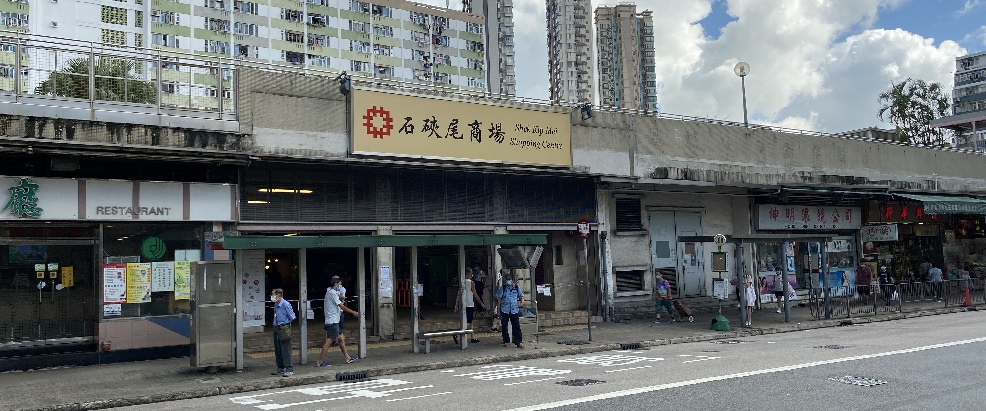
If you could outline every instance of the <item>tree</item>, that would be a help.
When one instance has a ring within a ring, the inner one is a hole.
[[[898,83],[892,82],[889,90],[879,95],[880,108],[877,116],[883,121],[886,115],[886,120],[895,125],[900,141],[905,141],[916,145],[945,146],[949,145],[952,137],[952,131],[941,128],[935,128],[930,126],[931,121],[950,115],[950,96],[943,91],[943,86],[936,82],[928,83],[923,80],[915,80],[910,77]]]
[[[95,86],[94,100],[113,101],[152,104],[156,102],[156,88],[149,82],[135,78],[137,63],[133,60],[120,58],[104,57],[97,58],[94,64]],[[51,72],[48,78],[40,83],[35,89],[35,94],[89,99],[89,58],[76,58],[68,61],[66,66],[62,70]]]

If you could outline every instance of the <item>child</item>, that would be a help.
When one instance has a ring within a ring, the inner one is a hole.
[[[756,299],[756,294],[751,277],[747,277],[746,282],[745,290],[746,306],[746,321],[745,326],[752,326],[752,314]]]

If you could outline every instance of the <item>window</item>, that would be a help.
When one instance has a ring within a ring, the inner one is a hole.
[[[367,33],[369,32],[367,23],[363,23],[350,20],[349,23],[349,30],[356,32],[363,33]]]
[[[389,26],[375,25],[373,28],[374,34],[381,36],[393,37],[394,33],[393,31],[393,27]]]
[[[390,46],[378,44],[373,44],[373,53],[377,55],[388,56],[392,56],[392,47]]]
[[[563,253],[563,246],[561,245],[554,245],[553,258],[554,256],[554,265],[562,265],[564,264]]]
[[[364,72],[369,72],[370,70],[370,66],[369,62],[360,61],[356,61],[354,60],[351,64],[351,70],[353,71]]]
[[[257,36],[259,31],[257,24],[252,24],[237,22],[233,24],[234,33],[241,35],[248,35]]]
[[[300,53],[284,51],[282,51],[282,55],[285,61],[296,65],[305,64],[305,55]]]
[[[325,56],[317,55],[313,55],[309,54],[307,57],[308,64],[311,66],[324,67],[330,67],[330,58]]]
[[[137,47],[144,47],[143,34],[134,34],[134,46]]]
[[[324,47],[328,46],[328,40],[327,36],[323,35],[315,34],[308,34],[308,45],[313,46],[319,46]]]
[[[305,43],[305,37],[304,33],[300,32],[289,31],[285,31],[283,34],[284,38],[282,39],[289,42],[300,43]]]
[[[105,23],[121,25],[127,25],[127,18],[128,16],[127,9],[123,8],[107,6],[101,6],[101,22]]]
[[[615,269],[615,274],[616,292],[624,292],[641,291],[645,289],[645,277],[647,270],[640,269],[628,270]]]
[[[135,11],[135,27],[144,27],[144,16],[143,11],[139,10]]]
[[[125,46],[126,44],[126,36],[125,32],[116,30],[100,29],[100,41],[105,44]]]
[[[178,37],[174,35],[167,34],[163,34],[154,33],[152,36],[152,44],[167,47],[180,48]]]
[[[258,3],[242,1],[234,1],[234,10],[237,11],[248,14],[259,15],[259,7]]]
[[[641,203],[639,198],[618,198],[615,200],[616,208],[616,228],[617,232],[624,231],[643,231],[642,220]]]
[[[447,73],[435,73],[434,76],[435,82],[445,84],[452,84],[451,78],[449,74]]]
[[[392,9],[389,7],[378,5],[373,5],[372,8],[371,13],[375,16],[392,17]]]
[[[350,50],[362,53],[370,53],[370,45],[368,42],[356,41],[350,41]]]
[[[230,43],[224,41],[204,40],[204,50],[208,52],[222,54],[229,54],[230,50]]]
[[[155,10],[156,11],[152,11],[151,20],[158,23],[178,25],[180,24],[179,14],[172,12],[159,11]]]
[[[225,0],[204,0],[204,6],[208,8],[216,9],[221,10],[230,10],[231,6],[230,2]]]
[[[299,23],[304,21],[304,13],[300,11],[296,10],[286,9],[282,9],[280,14],[280,18],[285,20]]]
[[[308,24],[319,27],[325,27],[328,23],[329,20],[327,16],[320,14],[308,14]]]
[[[226,33],[228,33],[230,29],[230,22],[227,20],[211,18],[206,18],[204,21],[204,28],[207,30],[216,31]]]

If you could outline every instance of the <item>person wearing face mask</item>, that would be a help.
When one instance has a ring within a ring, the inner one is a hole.
[[[504,275],[504,285],[497,289],[496,293],[497,304],[500,309],[500,326],[503,344],[506,348],[511,342],[510,338],[512,334],[512,343],[518,348],[524,348],[523,340],[519,322],[519,307],[524,304],[524,294],[514,282],[511,274]],[[512,326],[508,335],[508,323]]]
[[[277,371],[270,374],[275,375],[280,375],[286,377],[293,375],[293,369],[291,357],[291,322],[295,320],[296,316],[290,303],[283,299],[283,290],[279,288],[272,290],[271,300],[274,304],[274,348]]]

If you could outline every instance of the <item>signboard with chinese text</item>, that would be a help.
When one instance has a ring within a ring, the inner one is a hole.
[[[175,287],[174,261],[168,262],[151,262],[151,292],[163,292],[174,291]]]
[[[891,224],[887,225],[870,225],[862,227],[860,233],[861,241],[866,242],[894,241],[898,241],[898,228],[896,224]]]
[[[174,261],[175,300],[186,300],[190,299],[191,270],[190,265],[191,261]]]
[[[117,221],[151,220],[160,221],[235,221],[236,186],[229,184],[198,183],[149,182],[114,180],[18,177],[0,176],[0,220],[94,220]]]
[[[571,131],[571,113],[541,111],[470,102],[437,99],[357,89],[352,92],[353,122],[352,149],[353,153],[404,157],[561,166],[572,166]]]
[[[265,250],[244,250],[240,252],[241,256],[243,309],[242,314],[243,326],[265,326],[265,297],[267,293],[265,277]]]
[[[758,229],[763,230],[847,230],[858,229],[861,225],[861,209],[856,207],[809,206],[805,205],[783,205],[761,204],[758,208]]]

